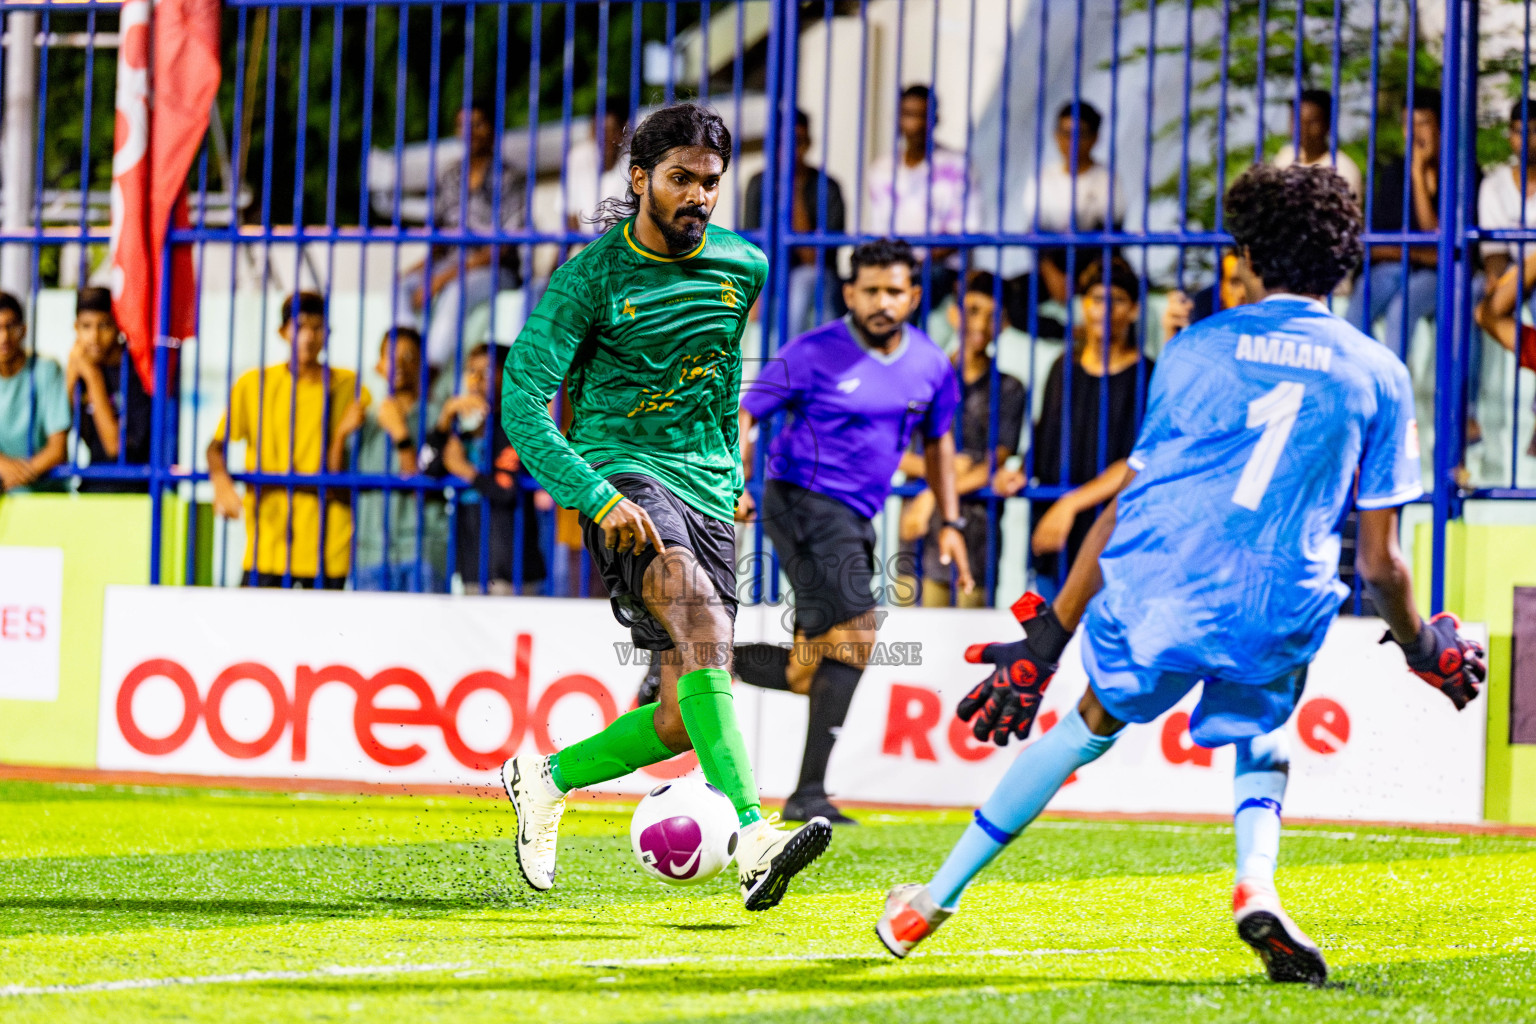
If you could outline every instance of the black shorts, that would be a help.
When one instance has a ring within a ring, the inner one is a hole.
[[[667,548],[675,546],[690,550],[714,586],[714,595],[698,595],[699,600],[719,600],[734,622],[737,607],[734,525],[708,516],[692,508],[656,479],[639,474],[620,473],[607,478],[625,498],[641,506],[651,518]],[[639,554],[606,547],[603,529],[583,514],[579,519],[586,548],[609,591],[614,617],[629,629],[637,648],[654,651],[672,650],[675,644],[663,624],[647,610],[642,599],[644,574],[658,552],[650,544]]]
[[[808,637],[818,636],[834,626],[856,618],[874,609],[879,603],[873,591],[875,532],[872,522],[841,501],[785,481],[771,480],[765,483],[762,520],[793,590],[794,630]]]

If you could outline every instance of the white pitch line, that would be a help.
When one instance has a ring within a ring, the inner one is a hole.
[[[0,997],[116,991],[183,986],[252,983],[382,974],[421,973],[459,970],[476,966],[466,963],[362,965],[356,966],[334,965],[308,971],[255,971],[217,975],[127,979],[70,985],[66,984],[36,986],[12,985],[0,987]]]
[[[298,981],[337,977],[440,972],[456,972],[457,977],[487,973],[493,970],[568,965],[570,961],[553,961],[502,965],[462,963],[366,965],[346,966],[336,965],[305,971],[255,971],[216,975],[126,979],[86,983],[31,986],[21,985],[0,986],[0,998],[9,997],[137,990],[186,986],[259,983],[273,981]],[[640,958],[577,962],[574,966],[594,968],[633,968],[661,966],[773,962],[880,959],[877,952],[850,954]],[[1148,949],[1106,948],[1102,949],[1069,949],[993,950],[947,953],[916,953],[914,957],[985,958],[1095,955],[1155,951]]]

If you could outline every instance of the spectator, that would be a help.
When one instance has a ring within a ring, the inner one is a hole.
[[[1223,251],[1220,263],[1221,272],[1219,280],[1196,293],[1192,300],[1189,323],[1197,322],[1222,310],[1233,308],[1247,303],[1246,293],[1237,274],[1239,260],[1236,252],[1228,248]]]
[[[575,233],[594,229],[597,206],[607,198],[624,196],[629,188],[630,180],[628,163],[622,159],[627,147],[626,133],[631,106],[628,96],[616,95],[607,98],[603,118],[594,120],[592,137],[573,144],[566,159],[563,207],[566,211],[566,228]],[[602,153],[602,164],[598,165],[599,149]]]
[[[1528,134],[1523,123],[1522,100],[1515,100],[1510,110],[1508,139],[1513,155],[1508,165],[1489,169],[1479,188],[1478,209],[1478,227],[1486,229],[1518,229],[1536,224],[1536,144],[1527,144]],[[1480,245],[1488,282],[1499,280],[1518,257],[1520,243],[1489,241]],[[1536,133],[1530,133],[1531,143],[1536,143]],[[1522,162],[1525,182],[1522,188]],[[1536,110],[1536,99],[1529,102]]]
[[[89,452],[90,466],[100,468],[119,464],[141,466],[149,463],[153,405],[129,359],[125,359],[125,347],[113,314],[111,294],[107,288],[91,287],[78,292],[74,343],[66,368],[66,388],[72,404],[79,401],[78,436]],[[83,477],[77,487],[83,493],[148,493],[148,481]]]
[[[1026,186],[1023,202],[1026,230],[1046,233],[1085,232],[1120,229],[1126,210],[1125,192],[1117,178],[1112,181],[1109,169],[1096,162],[1092,154],[1098,142],[1103,117],[1095,107],[1081,100],[1064,104],[1058,112],[1054,135],[1060,159],[1043,156],[1038,177]],[[1039,297],[1064,305],[1069,301],[1068,255],[1075,249],[1074,273],[1080,273],[1089,261],[1102,253],[1102,246],[1042,248],[1035,259],[1042,287]],[[1005,297],[1010,323],[1017,329],[1029,332],[1030,275],[1026,274],[1008,280]],[[1036,315],[1036,335],[1061,339],[1066,333],[1061,321]]]
[[[806,159],[812,144],[809,117],[802,109],[795,112],[795,160],[791,193],[792,229],[798,233],[817,232],[823,187],[825,191],[825,221],[819,226],[827,234],[843,234],[846,228],[844,199],[838,181],[827,173],[808,164]],[[822,304],[828,319],[843,315],[836,297],[838,290],[830,286],[836,277],[835,263],[819,258],[830,250],[813,247],[797,247],[791,251],[788,290],[788,323],[791,337],[816,327],[816,301],[818,280],[822,281]],[[741,224],[744,231],[760,231],[762,224],[764,175],[760,172],[752,177],[746,185]]]
[[[357,530],[355,586],[356,590],[445,592],[447,517],[440,493],[420,495],[416,489],[362,491],[356,499]],[[377,372],[391,384],[390,393],[365,414],[357,461],[358,473],[393,474],[407,478],[417,476],[421,413],[421,337],[415,329],[402,326],[389,329],[381,340]]]
[[[403,302],[398,315],[419,327],[426,318],[426,352],[429,365],[438,369],[451,364],[458,349],[462,319],[472,309],[491,300],[498,291],[519,286],[519,248],[515,245],[436,245],[431,248],[429,264],[418,264],[400,273]],[[469,234],[491,234],[523,227],[526,180],[520,171],[504,160],[499,181],[495,179],[495,133],[483,108],[476,106],[460,111],[457,130],[465,140],[467,167],[464,159],[446,161],[438,170],[431,226],[443,231],[463,231]]]
[[[1178,289],[1169,291],[1161,322],[1164,345],[1181,330],[1218,312],[1245,304],[1247,300],[1245,291],[1237,275],[1238,257],[1231,249],[1225,249],[1221,257],[1221,276],[1218,282],[1214,282],[1199,291],[1191,298]]]
[[[947,315],[962,342],[952,357],[964,387],[961,408],[961,448],[955,459],[956,487],[971,570],[979,586],[956,596],[956,605],[968,608],[985,607],[988,594],[983,584],[990,574],[995,583],[996,556],[1001,546],[1000,531],[992,530],[993,558],[987,559],[991,504],[984,498],[967,498],[989,485],[1002,496],[1010,496],[1022,486],[1022,475],[1003,466],[1018,451],[1026,407],[1026,391],[1019,379],[1007,374],[998,374],[997,431],[992,438],[992,377],[997,321],[996,280],[990,272],[972,271],[956,303],[948,306]],[[938,513],[931,488],[913,497],[903,512],[902,533],[905,540],[925,535],[923,606],[948,606],[951,602],[951,569],[937,558],[942,517]],[[920,479],[926,470],[922,453],[907,453],[901,466],[909,478]],[[995,469],[989,458],[989,437],[993,442]],[[999,490],[1000,483],[1013,486],[1005,493]]]
[[[41,479],[51,470],[65,461],[71,409],[63,370],[50,358],[28,353],[25,343],[27,328],[20,303],[13,295],[0,291],[0,492],[15,494],[31,491],[62,490],[64,485],[59,481]]]
[[[1048,375],[1041,416],[1034,433],[1034,474],[1041,485],[1067,484],[1071,489],[1059,499],[1034,501],[1032,545],[1038,585],[1052,590],[1060,568],[1070,565],[1093,523],[1096,508],[1115,494],[1124,478],[1125,462],[1133,447],[1154,364],[1140,353],[1132,330],[1139,315],[1140,280],[1123,260],[1112,261],[1107,286],[1103,278],[1103,260],[1094,260],[1083,270],[1077,287],[1084,311],[1068,381],[1066,352],[1056,361]],[[1100,467],[1100,422],[1107,376],[1107,432],[1104,436],[1104,466]],[[1064,430],[1068,446],[1063,467],[1062,445]],[[1016,492],[1013,482],[1005,479],[1001,487]],[[1106,308],[1109,322],[1107,339],[1105,330]],[[1057,562],[1063,551],[1067,562]],[[1070,408],[1070,423],[1064,422]]]
[[[1536,329],[1521,322],[1516,311],[1522,297],[1528,302],[1536,288],[1536,252],[1525,257],[1523,268],[1511,266],[1490,287],[1487,294],[1475,309],[1476,323],[1505,348],[1516,353],[1518,367],[1536,371]],[[1536,432],[1534,432],[1526,448],[1527,454],[1536,457]]]
[[[548,494],[527,485],[532,480],[521,468],[519,457],[501,429],[499,417],[489,415],[490,410],[500,408],[499,395],[490,391],[491,382],[499,384],[507,349],[498,346],[493,368],[490,347],[482,343],[474,347],[466,357],[461,392],[444,403],[431,444],[442,451],[441,468],[467,486],[459,488],[456,563],[466,593],[505,595],[539,590],[547,573],[541,548],[538,511],[554,508]],[[489,556],[487,576],[482,574],[482,522],[487,523]],[[487,456],[486,446],[489,435],[492,448]]]
[[[876,157],[868,172],[865,231],[876,235],[909,236],[960,234],[971,228],[977,199],[963,155],[940,145],[931,138],[931,124],[938,123],[936,99],[927,85],[910,85],[901,93],[898,123],[899,151],[894,160],[889,154]],[[933,294],[947,295],[958,276],[959,260],[954,248],[936,248],[929,251],[917,247],[919,258],[932,258],[931,287]]]
[[[1370,230],[1385,233],[1438,231],[1438,191],[1441,93],[1436,89],[1415,88],[1404,130],[1411,147],[1407,156],[1378,163],[1374,177]],[[1368,334],[1376,320],[1385,315],[1385,342],[1404,356],[1413,328],[1421,318],[1435,316],[1437,291],[1437,252],[1435,244],[1410,246],[1407,267],[1402,266],[1402,245],[1395,243],[1379,243],[1369,246],[1366,272],[1351,296],[1347,320]],[[1408,223],[1403,223],[1404,192],[1408,195]]]
[[[1327,90],[1309,89],[1301,92],[1298,119],[1294,102],[1292,112],[1292,133],[1300,140],[1301,158],[1300,163],[1304,166],[1330,166],[1344,180],[1358,201],[1363,199],[1363,179],[1359,168],[1350,156],[1341,150],[1334,152],[1331,145],[1333,98]],[[1276,167],[1284,168],[1297,162],[1294,146],[1288,141],[1276,155],[1273,162]]]
[[[328,329],[324,297],[312,292],[299,292],[283,301],[279,334],[289,346],[288,360],[244,372],[233,385],[228,412],[222,417],[206,452],[216,512],[229,520],[244,516],[246,532],[244,583],[249,586],[342,589],[350,566],[353,520],[347,490],[334,486],[324,490],[325,515],[322,523],[320,487],[282,484],[247,485],[243,501],[227,468],[228,443],[246,442],[244,465],[246,473],[309,475],[343,470],[347,439],[361,427],[370,397],[366,389],[359,390],[355,372],[321,363]]]

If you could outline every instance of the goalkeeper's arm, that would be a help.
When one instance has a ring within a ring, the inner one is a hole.
[[[1402,646],[1409,667],[1415,674],[1444,693],[1459,710],[1476,697],[1486,676],[1485,650],[1477,643],[1463,638],[1458,633],[1459,622],[1447,612],[1424,622],[1413,599],[1411,574],[1399,548],[1399,509],[1361,509],[1355,563],[1379,613],[1390,629],[1387,637]]]
[[[1069,572],[1067,580],[1052,603],[1056,617],[1069,634],[1075,630],[1089,602],[1100,590],[1103,582],[1099,564],[1099,559],[1116,525],[1118,494],[1131,484],[1136,472],[1128,468],[1114,496],[1096,519],[1085,539]]]
[[[1053,677],[1062,654],[1090,600],[1102,586],[1099,558],[1116,524],[1118,494],[1135,476],[1128,469],[1113,498],[1090,530],[1066,581],[1054,603],[1048,607],[1036,594],[1026,593],[1011,608],[1025,630],[1025,639],[1010,643],[976,644],[964,654],[968,662],[993,664],[993,673],[976,685],[960,702],[956,711],[960,719],[971,723],[973,735],[1005,746],[1013,738],[1023,739],[1030,730],[1044,692]],[[1095,729],[1099,722],[1089,722]]]
[[[1115,513],[1120,505],[1120,491],[1126,490],[1137,475],[1134,470],[1126,470],[1126,475],[1112,498],[1094,521],[1094,528],[1088,531],[1070,571],[1051,607],[1068,633],[1074,631],[1091,601],[1104,584],[1104,576],[1098,569],[1098,559],[1109,541],[1109,535],[1115,532]]]

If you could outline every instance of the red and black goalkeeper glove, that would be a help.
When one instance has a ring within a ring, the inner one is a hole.
[[[1022,740],[1028,733],[1036,716],[1042,696],[1057,668],[1057,664],[1071,636],[1056,616],[1051,606],[1035,593],[1024,593],[1011,609],[1024,628],[1025,639],[1016,642],[971,645],[964,655],[970,663],[988,663],[996,666],[991,675],[976,686],[957,705],[957,715],[962,721],[971,721],[973,734],[979,741],[990,739],[999,746],[1006,746],[1011,736]]]
[[[1460,622],[1452,613],[1442,612],[1423,624],[1418,637],[1409,644],[1401,645],[1409,668],[1413,673],[1445,694],[1459,711],[1477,697],[1487,674],[1486,653],[1481,645],[1459,635]],[[1393,638],[1389,631],[1382,639],[1382,644]]]

